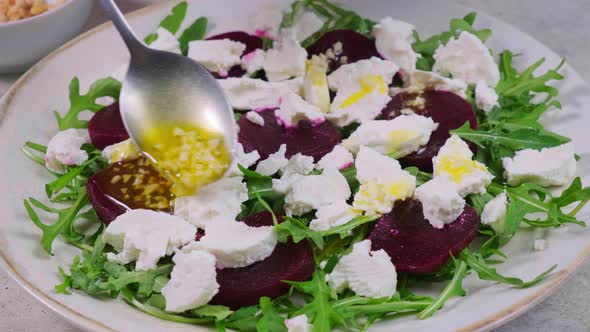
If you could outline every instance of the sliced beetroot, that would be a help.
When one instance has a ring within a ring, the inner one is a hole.
[[[332,151],[334,147],[341,141],[340,132],[336,127],[327,121],[314,126],[309,121],[301,121],[296,128],[286,128],[279,124],[274,114],[274,110],[265,110],[258,113],[264,118],[264,126],[260,126],[249,121],[246,117],[242,117],[238,123],[240,128],[238,137],[246,152],[257,150],[261,156],[261,160],[265,159],[271,154],[279,150],[281,144],[287,144],[287,158],[299,153],[313,157],[316,162],[326,154]]]
[[[127,140],[129,136],[124,126],[119,108],[119,104],[117,102],[105,107],[93,115],[88,124],[88,129],[92,144],[97,148],[102,150],[107,146]]]
[[[247,54],[257,49],[261,49],[263,47],[263,43],[261,38],[257,36],[248,34],[248,33],[241,31],[233,31],[224,33],[212,36],[206,39],[209,40],[217,40],[228,39],[236,42],[240,42],[246,45],[246,48],[242,55]],[[214,77],[219,79],[229,77],[240,77],[244,75],[246,71],[242,69],[240,65],[236,65],[229,70],[227,77],[222,77],[217,73],[211,73]]]
[[[144,158],[139,158],[131,161],[113,164],[90,177],[86,186],[90,200],[99,217],[106,225],[129,209],[149,209],[167,212],[171,212],[171,202],[174,198],[170,191],[171,183],[166,179]]]
[[[235,309],[245,306],[257,304],[260,298],[264,296],[275,298],[288,292],[290,286],[282,281],[286,280],[295,281],[304,281],[310,278],[315,268],[312,246],[305,240],[296,244],[290,241],[286,243],[278,243],[271,255],[264,260],[242,268],[225,268],[217,271],[217,281],[220,286],[218,294],[212,299],[212,303],[228,306]],[[273,225],[272,217],[269,212],[263,212],[247,217],[242,221],[252,227],[268,226]]]
[[[427,90],[420,93],[399,93],[390,101],[382,113],[386,119],[392,119],[400,115],[402,110],[407,108],[411,109],[417,114],[432,118],[439,126],[432,134],[429,142],[424,149],[400,159],[401,164],[405,167],[410,166],[415,166],[424,171],[432,172],[432,159],[438,152],[450,136],[449,131],[460,127],[469,120],[471,128],[477,129],[477,120],[476,115],[471,105],[463,98],[451,92],[445,91]],[[423,98],[424,103],[416,102],[417,98]]]
[[[340,53],[336,52],[334,59],[329,59],[329,73],[337,69],[344,63],[352,63],[357,61],[374,57],[380,57],[373,40],[352,30],[335,30],[326,33],[323,36],[307,49],[309,55],[316,55],[325,54],[331,49],[334,54],[334,44],[340,42],[342,45],[342,50]],[[344,56],[347,61],[341,61]]]
[[[479,218],[476,212],[472,207],[466,206],[462,214],[452,223],[441,229],[434,228],[424,217],[421,202],[413,200],[408,200],[395,206],[392,212],[383,216],[376,225],[369,237],[372,243],[372,250],[384,249],[389,255],[398,272],[414,274],[425,274],[435,272],[450,260],[451,255],[456,255],[471,243],[478,233]]]

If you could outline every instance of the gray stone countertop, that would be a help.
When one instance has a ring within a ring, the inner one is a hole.
[[[511,24],[541,41],[566,59],[586,80],[590,80],[590,21],[586,16],[590,11],[590,0],[565,0],[557,2],[553,0],[496,0],[492,1],[482,0],[456,0],[459,3],[489,14]],[[590,262],[586,262],[565,285],[543,302],[526,313],[495,331],[502,332],[538,332],[564,331],[575,332],[590,331],[590,302],[587,298],[590,287]],[[5,272],[0,270],[0,331],[9,332],[38,332],[44,331],[79,332],[80,330],[35,300],[24,290],[19,287]],[[121,0],[117,1],[125,11],[131,11],[158,0]],[[0,96],[4,93],[19,75],[0,75]],[[96,7],[93,14],[85,29],[93,27],[105,20],[99,9]]]

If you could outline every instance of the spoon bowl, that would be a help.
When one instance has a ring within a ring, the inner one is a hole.
[[[113,0],[100,0],[103,6],[127,45],[131,55],[131,61],[123,83],[120,98],[120,105],[123,122],[131,138],[144,151],[149,150],[144,134],[155,128],[177,125],[203,129],[224,139],[224,144],[231,158],[237,141],[237,132],[232,108],[218,82],[202,65],[191,59],[179,54],[151,49],[145,45],[135,36],[122,14]]]

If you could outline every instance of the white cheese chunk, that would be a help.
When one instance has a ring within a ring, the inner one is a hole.
[[[367,214],[382,214],[390,212],[395,202],[399,200],[404,200],[412,196],[416,185],[416,178],[406,171],[402,170],[401,166],[397,160],[385,156],[370,148],[362,146],[359,151],[355,163],[357,170],[357,178],[360,183],[360,187],[354,198],[353,207],[367,212]]]
[[[498,95],[494,88],[490,88],[484,81],[479,81],[476,85],[475,93],[476,101],[476,106],[482,110],[486,112],[491,111],[494,107],[498,105]]]
[[[264,126],[265,122],[264,123],[264,119],[258,112],[254,111],[250,111],[245,114],[246,119],[247,119],[251,122],[259,126]]]
[[[301,78],[282,82],[267,82],[260,79],[255,79],[244,77],[240,78],[228,78],[217,81],[221,85],[233,108],[239,110],[247,110],[270,109],[277,108],[280,103],[281,97],[289,92],[299,93],[303,82]]]
[[[64,172],[64,166],[82,165],[88,158],[88,153],[81,149],[82,144],[90,143],[90,138],[87,129],[68,129],[59,132],[50,140],[47,146],[47,151],[45,157],[45,163],[47,168],[52,171],[58,173]]]
[[[283,96],[281,100],[279,109],[274,112],[278,122],[287,128],[294,128],[298,126],[299,121],[309,121],[313,125],[317,125],[325,121],[324,115],[318,107],[308,103],[298,95],[292,92],[290,92]]]
[[[181,54],[180,44],[178,40],[171,32],[166,29],[159,27],[156,32],[157,36],[158,36],[156,40],[152,42],[149,46],[150,48],[158,50],[172,52],[172,53]]]
[[[281,81],[296,77],[302,77],[305,73],[305,63],[307,59],[307,52],[294,37],[292,33],[282,33],[279,40],[275,42],[273,48],[267,51],[263,65],[267,79],[272,82],[277,81]]]
[[[353,153],[358,153],[360,146],[367,146],[383,154],[394,154],[399,158],[417,151],[428,143],[432,132],[438,128],[438,124],[430,118],[414,114],[412,115],[401,115],[391,120],[372,120],[363,122],[342,145],[348,149]]]
[[[315,55],[313,55],[311,59],[306,61],[306,72],[303,83],[303,95],[306,101],[313,105],[317,106],[323,113],[328,113],[330,110],[330,94],[327,77],[326,73],[328,69],[328,63],[323,59]]]
[[[498,234],[504,234],[506,217],[508,205],[508,199],[506,194],[502,192],[490,201],[485,205],[481,215],[481,220],[482,224],[490,225]]]
[[[298,42],[302,42],[309,37],[314,33],[322,28],[324,21],[322,18],[313,12],[309,11],[305,11],[298,15],[297,15],[291,28],[294,34],[295,38]]]
[[[124,264],[136,261],[135,269],[139,272],[155,268],[159,258],[173,254],[174,250],[194,240],[197,230],[195,226],[178,217],[166,213],[149,210],[138,209],[129,211],[119,216],[106,227],[103,236],[103,240],[112,246],[118,253],[107,253],[108,261]]]
[[[223,39],[221,40],[200,40],[189,42],[189,48],[188,57],[198,62],[210,71],[217,73],[221,76],[227,76],[228,71],[234,66],[241,64],[241,56],[247,46],[242,43],[233,41],[228,39]]]
[[[435,62],[433,67],[433,71],[438,72],[445,76],[451,75],[455,78],[461,79],[469,84],[476,84],[480,81],[484,81],[489,87],[495,87],[499,81],[500,77],[499,69],[489,50],[478,37],[468,32],[464,31],[460,34],[458,39],[452,39],[444,46],[439,47],[436,51],[434,55]]]
[[[488,170],[485,165],[477,161],[472,160],[473,154],[468,145],[456,135],[452,135],[441,148],[438,153],[433,159],[434,177],[444,176],[448,178],[458,185],[459,189],[459,193],[463,198],[469,194],[485,194],[487,186],[491,183],[493,176]]]
[[[415,70],[417,58],[417,54],[413,51],[412,47],[414,26],[408,23],[394,19],[390,17],[386,17],[373,27],[373,37],[374,35],[377,50],[381,56],[396,63],[405,74],[408,74]]]
[[[345,201],[337,201],[330,204],[319,207],[316,212],[316,218],[310,222],[309,228],[316,231],[325,231],[338,226],[345,224],[361,214],[360,210],[355,209]]]
[[[248,168],[256,163],[260,159],[260,155],[258,151],[254,150],[248,153],[245,152],[242,144],[237,142],[236,147],[234,154],[234,159],[227,172],[228,177],[238,176],[242,176],[242,172],[239,169],[238,164],[242,165],[243,167]]]
[[[166,301],[166,311],[171,312],[182,312],[202,306],[206,304],[218,293],[219,285],[216,280],[216,263],[215,256],[204,251],[194,251],[186,253],[178,250],[173,257],[174,266],[171,274],[171,278],[161,291]]]
[[[257,166],[256,171],[257,172],[264,175],[270,176],[276,173],[288,164],[288,160],[285,156],[286,150],[287,149],[286,144],[282,144],[278,151],[268,156],[268,158],[259,162]]]
[[[313,328],[313,327],[308,321],[308,319],[306,315],[301,315],[288,319],[284,321],[285,325],[288,329],[287,332],[312,332]]]
[[[444,225],[452,223],[460,216],[464,209],[465,205],[465,200],[459,195],[457,185],[445,177],[437,177],[425,183],[417,188],[414,194],[415,198],[421,202],[425,219],[429,221],[434,228],[442,229]]]
[[[290,176],[296,174],[302,175],[306,175],[310,173],[314,170],[315,166],[313,157],[304,155],[300,153],[293,156],[288,160],[287,164],[280,169],[282,176]]]
[[[416,92],[420,92],[427,89],[431,89],[441,91],[447,91],[452,92],[464,98],[465,98],[468,85],[462,79],[453,79],[444,77],[436,73],[426,71],[416,70],[410,74],[410,82],[409,87],[401,90],[401,91]]]
[[[242,56],[241,63],[241,67],[250,75],[251,75],[262,69],[263,64],[265,59],[265,51],[261,49],[257,49],[253,51]]]
[[[299,215],[306,213],[337,201],[347,201],[351,194],[349,185],[343,175],[335,168],[326,168],[321,175],[297,176],[289,182],[289,185],[279,188],[275,187],[281,183],[278,181],[273,181],[273,189],[279,191],[286,193],[285,202],[285,209],[288,216]]]
[[[329,88],[334,91],[338,91],[343,88],[353,85],[360,89],[360,82],[363,77],[370,76],[379,76],[387,87],[392,83],[393,78],[399,69],[399,67],[395,62],[380,59],[376,57],[371,57],[373,58],[358,61],[350,64],[342,65],[328,76]]]
[[[348,288],[358,295],[369,298],[388,298],[394,295],[396,291],[397,281],[397,273],[389,255],[383,249],[376,251],[371,251],[371,240],[365,240],[354,245],[351,253],[342,257],[335,267],[332,273],[328,274],[326,278],[330,286],[338,292],[341,292]]]
[[[338,92],[331,105],[330,113],[325,116],[329,121],[338,126],[343,127],[353,123],[359,123],[376,118],[391,100],[391,98],[388,94],[388,89],[381,81],[375,84],[369,83],[365,84],[359,90],[356,86],[352,85],[347,88],[343,88]],[[369,82],[373,79],[368,79],[367,82]]]
[[[316,165],[316,169],[324,169],[328,167],[333,167],[337,168],[341,170],[346,168],[350,166],[354,163],[354,158],[352,154],[344,147],[340,145],[336,145],[332,151],[322,157]]]
[[[127,139],[127,140],[105,147],[102,152],[103,157],[108,160],[109,164],[126,161],[132,160],[140,157],[141,155],[140,149],[137,146],[131,139]]]
[[[576,164],[574,148],[573,144],[568,143],[552,148],[547,148],[540,150],[525,149],[517,152],[513,158],[503,158],[503,164],[505,171],[504,175],[507,180],[508,184],[515,186],[525,182],[530,182],[542,186],[556,186],[567,185],[574,179],[576,172]]]
[[[205,235],[198,241],[193,242],[183,248],[183,252],[189,252],[195,250],[204,250],[214,255],[217,260],[217,266],[220,268],[237,268],[244,267],[263,260],[272,254],[278,241],[277,235],[273,226],[251,227],[242,222],[233,221],[230,219],[219,219],[214,222],[209,223],[205,228]]]
[[[198,192],[193,196],[177,197],[174,202],[174,214],[183,218],[192,224],[197,226],[203,228],[214,219],[223,218],[233,219],[241,212],[241,203],[248,199],[248,190],[246,184],[242,182],[242,177],[236,176],[237,177],[224,178],[200,188]]]

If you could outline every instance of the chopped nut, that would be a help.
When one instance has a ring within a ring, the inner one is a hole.
[[[47,3],[43,0],[0,0],[0,22],[15,21],[39,15],[65,4],[65,0],[57,0],[50,4]]]

